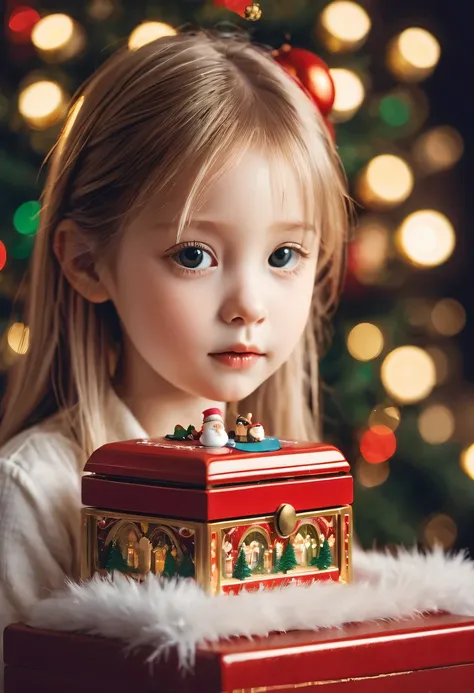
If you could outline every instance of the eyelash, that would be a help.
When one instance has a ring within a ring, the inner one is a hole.
[[[199,276],[207,272],[211,268],[197,269],[186,268],[174,261],[173,257],[186,248],[198,248],[207,252],[217,261],[214,255],[207,246],[197,241],[184,242],[174,247],[167,253],[166,258],[170,260],[174,269],[183,275],[188,275]],[[302,259],[307,259],[310,255],[310,251],[300,245],[291,242],[287,242],[278,246],[273,252],[283,247],[293,249],[299,254]],[[271,268],[287,277],[297,275],[302,269],[302,263],[298,262],[294,268],[290,270],[286,270],[283,268]]]

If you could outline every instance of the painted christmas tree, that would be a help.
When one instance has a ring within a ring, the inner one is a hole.
[[[237,579],[242,580],[246,578],[251,576],[251,570],[246,560],[245,553],[243,548],[241,548],[236,562],[233,571],[232,576]]]
[[[280,559],[278,566],[278,571],[286,574],[287,571],[299,566],[295,556],[294,548],[290,541],[288,541],[287,545]]]
[[[180,577],[187,578],[194,578],[195,574],[195,567],[191,557],[187,550],[184,554],[183,559],[178,569],[178,573]]]
[[[173,555],[171,550],[167,550],[166,556],[162,575],[169,578],[174,577],[177,573],[177,561]]]
[[[112,542],[112,543],[108,557],[106,567],[107,571],[110,572],[117,570],[123,572],[127,571],[128,567],[126,561],[123,556],[119,544],[116,542]]]
[[[310,563],[311,566],[316,566],[318,569],[323,570],[329,568],[332,564],[332,555],[330,547],[327,539],[325,537],[323,545],[317,557],[313,558]]]

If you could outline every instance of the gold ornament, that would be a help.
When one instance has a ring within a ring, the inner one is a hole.
[[[262,15],[262,9],[260,8],[260,4],[256,2],[251,2],[253,3],[245,8],[245,17],[247,20],[254,21],[261,19]]]
[[[294,531],[296,524],[296,512],[294,507],[289,504],[282,504],[277,510],[275,514],[275,528],[278,535],[283,538],[289,537]]]

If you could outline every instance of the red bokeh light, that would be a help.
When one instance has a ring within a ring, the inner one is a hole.
[[[26,6],[22,6],[15,9],[10,16],[8,23],[8,27],[12,35],[12,39],[18,42],[26,42],[30,40],[31,34],[34,26],[40,19],[40,14],[34,9]]]
[[[360,450],[363,457],[367,462],[374,464],[380,463],[385,461],[392,457],[396,450],[396,438],[394,433],[388,427],[381,425],[377,425],[364,432],[360,442]]]
[[[0,271],[3,269],[6,263],[7,257],[7,253],[6,248],[3,242],[1,240],[0,243]]]

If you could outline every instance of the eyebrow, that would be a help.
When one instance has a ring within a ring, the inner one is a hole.
[[[269,229],[275,233],[280,232],[312,231],[316,233],[316,226],[309,222],[298,220],[293,221],[285,221],[275,222]],[[189,227],[199,230],[212,232],[224,228],[231,230],[235,229],[235,224],[222,220],[190,219]],[[170,228],[174,224],[168,220],[164,222],[158,222],[155,226]]]

